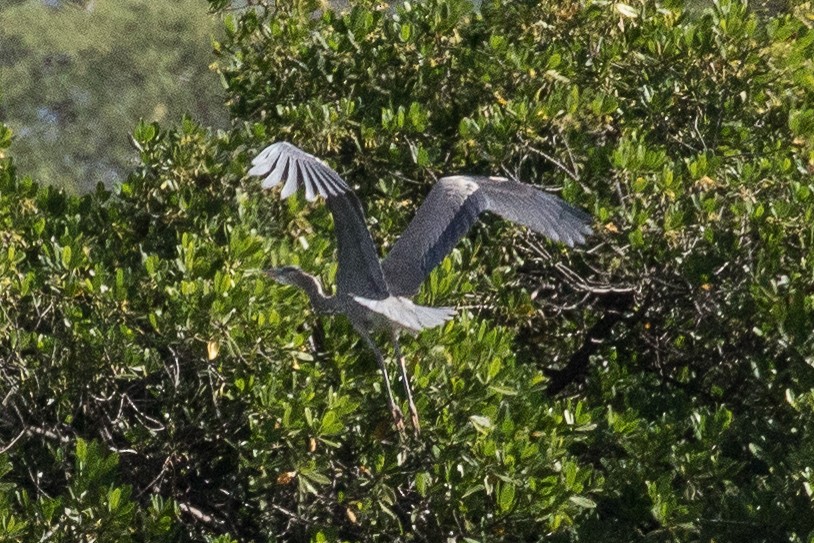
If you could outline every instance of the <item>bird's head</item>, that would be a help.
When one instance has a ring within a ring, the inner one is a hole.
[[[305,274],[302,269],[296,266],[284,266],[275,268],[267,269],[265,272],[269,277],[278,283],[286,285],[291,285],[300,286],[300,280]]]

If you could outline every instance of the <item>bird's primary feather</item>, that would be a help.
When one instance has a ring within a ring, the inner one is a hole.
[[[295,193],[301,181],[305,189],[305,196],[308,201],[314,201],[318,195],[325,197],[335,196],[342,193],[351,192],[350,188],[335,171],[318,158],[286,142],[278,142],[267,147],[252,160],[252,167],[247,174],[251,176],[266,176],[261,185],[265,189],[273,188],[283,180],[287,180],[281,192],[281,198],[285,199]]]

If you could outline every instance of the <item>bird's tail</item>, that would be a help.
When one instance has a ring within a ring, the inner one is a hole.
[[[431,307],[414,304],[411,300],[403,297],[393,296],[380,300],[376,300],[354,296],[356,302],[370,310],[382,316],[385,320],[395,324],[400,328],[405,329],[413,333],[417,333],[424,329],[440,326],[453,317],[456,311],[451,307]]]

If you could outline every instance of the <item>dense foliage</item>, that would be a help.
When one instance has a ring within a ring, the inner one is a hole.
[[[127,139],[139,118],[176,123],[182,114],[188,113],[211,125],[225,126],[228,120],[218,79],[209,69],[211,37],[217,29],[204,0],[101,2],[86,0],[5,0],[0,5],[0,120],[16,131],[15,154],[19,168],[44,183],[54,184],[76,191],[91,191],[100,181],[108,185],[125,179],[136,163],[137,154]]]
[[[811,4],[762,20],[739,2],[721,2],[705,12],[685,13],[674,4],[487,0],[478,13],[462,0],[430,0],[392,10],[362,1],[340,13],[305,2],[258,3],[252,11],[228,12],[225,38],[216,48],[234,122],[232,131],[215,133],[186,118],[174,129],[143,123],[134,130],[142,163],[117,192],[71,196],[18,176],[8,150],[12,135],[0,128],[0,478],[0,539],[110,541],[546,540],[563,541],[809,541],[814,535],[814,183],[814,37]],[[566,250],[499,221],[487,220],[433,274],[419,297],[423,303],[459,306],[456,322],[404,342],[425,427],[418,440],[393,431],[372,356],[342,319],[315,319],[302,293],[270,283],[257,270],[272,263],[298,263],[330,283],[335,270],[329,215],[324,207],[262,194],[245,173],[251,154],[282,137],[324,157],[359,190],[376,240],[387,250],[437,176],[458,171],[501,172],[547,186],[594,214],[596,234],[586,249]],[[209,0],[214,9],[228,9],[227,1]]]

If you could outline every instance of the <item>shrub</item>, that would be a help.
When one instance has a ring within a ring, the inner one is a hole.
[[[5,249],[0,255],[0,354],[3,388],[0,529],[6,538],[40,539],[58,532],[77,540],[539,540],[807,540],[814,535],[812,519],[812,299],[813,36],[806,19],[811,7],[761,20],[741,3],[722,2],[701,13],[656,3],[485,2],[478,12],[459,0],[432,0],[391,10],[361,1],[344,11],[320,10],[309,2],[262,5],[226,16],[226,39],[216,47],[234,121],[233,130],[216,134],[185,118],[176,129],[141,123],[134,132],[143,163],[116,192],[75,197],[17,178],[10,158],[0,166],[0,209]],[[275,139],[288,139],[326,159],[356,188],[365,203],[375,237],[386,252],[437,175],[459,171],[501,173],[560,188],[564,197],[593,212],[597,233],[586,250],[565,250],[498,221],[487,220],[432,275],[419,297],[423,303],[460,305],[459,319],[404,343],[425,428],[419,439],[399,438],[391,427],[373,358],[343,319],[315,319],[302,293],[270,283],[257,270],[271,263],[297,263],[331,283],[335,271],[329,213],[321,206],[261,194],[256,180],[244,178],[251,154]]]

